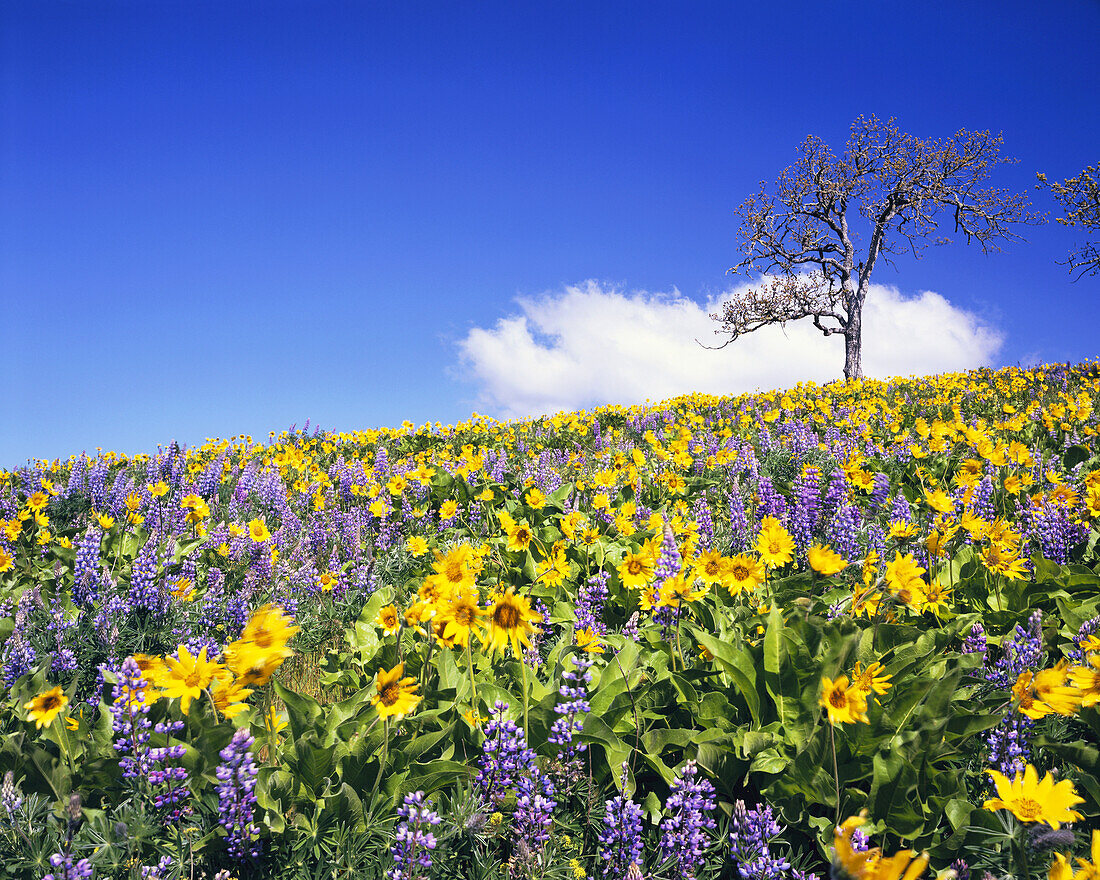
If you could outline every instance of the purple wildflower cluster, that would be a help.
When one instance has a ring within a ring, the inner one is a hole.
[[[734,806],[729,838],[731,859],[737,864],[738,872],[744,880],[780,880],[791,867],[788,860],[772,854],[770,847],[771,842],[782,833],[782,828],[775,818],[771,806],[765,805],[749,810],[743,801],[738,800]]]
[[[559,693],[562,700],[555,705],[554,711],[559,716],[552,725],[548,738],[550,743],[558,746],[560,763],[567,769],[576,764],[581,753],[586,747],[584,743],[574,743],[574,735],[583,729],[583,718],[592,710],[588,700],[587,686],[591,681],[590,669],[594,661],[584,656],[573,655],[572,660],[574,669],[563,672]]]
[[[631,877],[631,871],[639,872],[643,865],[642,808],[626,794],[627,765],[623,763],[621,793],[605,803],[603,826],[598,836],[598,856],[601,867],[601,880],[626,880]]]
[[[1030,616],[1027,630],[1018,625],[1010,636],[1003,643],[1000,657],[991,664],[987,658],[983,668],[983,675],[987,682],[999,689],[1008,690],[1014,685],[1021,673],[1038,669],[1042,658],[1042,612],[1037,610]],[[989,753],[989,766],[1012,779],[1017,772],[1022,772],[1031,758],[1031,744],[1035,722],[1030,718],[1011,709],[985,737]],[[977,649],[979,639],[984,643],[984,630],[978,635],[973,631],[981,626],[976,624],[967,640],[973,639],[973,648]]]
[[[403,803],[397,810],[399,821],[394,834],[394,843],[391,849],[395,864],[386,874],[388,880],[414,880],[420,873],[420,869],[428,870],[432,864],[432,852],[438,843],[431,829],[440,824],[441,818],[431,809],[430,802],[425,801],[424,791],[417,791],[405,796]]]
[[[492,712],[492,716],[485,729],[486,736],[478,762],[479,770],[474,783],[486,802],[495,806],[503,802],[508,790],[514,787],[519,779],[534,765],[536,758],[534,751],[527,745],[525,733],[518,725],[504,717],[510,705],[497,699]]]
[[[220,823],[227,833],[228,852],[231,858],[238,860],[258,857],[260,853],[259,829],[253,822],[253,811],[256,800],[254,792],[258,770],[250,750],[255,739],[243,728],[237,730],[229,744],[219,752],[222,762],[217,769]]]
[[[589,577],[579,589],[575,609],[575,618],[574,629],[579,632],[587,629],[598,636],[605,634],[606,628],[602,620],[604,607],[609,595],[609,572],[601,568],[597,573]]]
[[[94,868],[88,858],[82,858],[75,862],[72,853],[56,853],[49,857],[50,866],[55,870],[43,876],[42,880],[88,880],[93,876]]]
[[[708,832],[716,827],[716,822],[710,814],[716,807],[715,792],[712,784],[704,777],[698,777],[698,768],[694,761],[689,760],[673,784],[664,808],[668,814],[660,824],[661,834],[659,850],[661,862],[671,861],[674,871],[684,878],[695,878],[709,843]]]

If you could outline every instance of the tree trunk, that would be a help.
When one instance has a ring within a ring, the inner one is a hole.
[[[846,380],[859,379],[863,378],[861,359],[862,349],[861,326],[861,309],[853,310],[849,318],[844,334],[845,344],[845,356],[844,375]]]

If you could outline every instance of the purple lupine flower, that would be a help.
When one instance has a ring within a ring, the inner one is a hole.
[[[986,634],[981,622],[976,622],[969,631],[964,641],[961,649],[961,653],[966,654],[982,654],[983,658],[987,651],[987,643]]]
[[[880,472],[874,475],[873,480],[873,488],[869,498],[870,506],[872,510],[877,510],[886,502],[889,493],[890,483],[888,476],[884,473]]]
[[[714,818],[708,814],[716,807],[713,785],[704,777],[696,778],[698,771],[694,760],[688,761],[681,773],[673,783],[665,808],[669,814],[661,821],[660,857],[662,862],[671,860],[675,871],[684,878],[695,878],[697,870],[701,866],[708,841],[707,831],[717,827]]]
[[[253,822],[253,811],[256,800],[254,792],[258,770],[250,751],[254,740],[245,727],[237,730],[229,744],[219,752],[222,762],[217,769],[220,823],[227,832],[228,851],[231,858],[239,861],[248,858],[257,858],[260,853],[259,829]]]
[[[43,876],[42,880],[87,880],[93,876],[94,869],[91,862],[86,858],[80,859],[74,863],[72,854],[65,852],[53,854],[49,858],[50,865],[56,870]]]
[[[602,635],[606,631],[602,619],[604,605],[609,595],[608,583],[610,574],[604,569],[600,569],[597,573],[589,577],[579,589],[576,604],[574,629],[578,631],[589,630],[598,635]]]
[[[145,699],[145,691],[148,686],[134,658],[128,657],[118,671],[118,682],[114,687],[110,710],[113,716],[112,728],[116,736],[113,749],[120,754],[119,765],[124,777],[130,779],[148,778],[151,765],[148,754],[149,730],[152,726],[147,717],[150,708]]]
[[[130,605],[133,610],[144,610],[157,614],[163,613],[167,607],[167,598],[157,585],[159,566],[154,540],[150,538],[145,543],[132,563],[129,595]]]
[[[756,516],[758,525],[766,516],[772,516],[784,523],[787,521],[788,507],[787,501],[774,487],[771,479],[762,475],[759,480],[757,493],[758,497]]]
[[[543,844],[549,840],[552,823],[553,812],[556,807],[555,790],[552,780],[537,767],[533,766],[517,780],[516,789],[517,797],[514,818],[517,838],[526,842],[530,847],[532,843]]]
[[[742,552],[751,545],[753,537],[750,531],[745,505],[739,489],[735,482],[733,489],[727,496],[731,531],[731,544],[733,552]]]
[[[792,499],[793,503],[790,515],[789,529],[800,556],[804,555],[813,541],[814,533],[817,528],[821,505],[820,488],[820,471],[815,467],[806,467],[792,485]]]
[[[536,758],[534,751],[528,747],[524,731],[517,725],[504,717],[508,707],[507,703],[496,700],[492,716],[485,729],[486,738],[482,746],[482,752],[478,760],[479,771],[474,781],[486,802],[495,805],[503,801],[508,789],[513,788],[520,777],[534,765]]]
[[[693,515],[698,525],[698,532],[701,545],[708,549],[712,546],[714,538],[714,527],[709,505],[704,494],[697,500],[693,507]],[[666,540],[670,532],[666,526]],[[676,543],[672,540],[674,548]]]
[[[642,808],[626,795],[626,777],[627,765],[623,763],[622,790],[618,796],[606,801],[603,825],[597,840],[599,862],[602,867],[601,880],[626,880],[643,867]]]
[[[744,801],[738,800],[734,806],[729,835],[730,856],[737,865],[740,876],[746,880],[780,880],[791,867],[789,861],[777,856],[773,856],[770,850],[770,842],[782,833],[783,829],[776,820],[770,806],[766,805],[751,810],[747,809]]]
[[[166,880],[168,869],[173,865],[173,858],[169,855],[164,855],[155,866],[141,866],[140,873],[141,880]]]
[[[678,574],[682,567],[682,558],[673,532],[670,526],[665,522],[659,557],[654,572],[654,579],[659,587],[664,581]],[[713,538],[713,530],[711,526],[711,535]]]
[[[1035,721],[1020,713],[1011,710],[985,737],[989,752],[988,762],[991,768],[1011,779],[1018,773],[1023,772],[1031,757],[1031,742]]]
[[[23,802],[22,793],[15,783],[13,771],[9,769],[5,772],[2,785],[0,785],[0,805],[9,816],[13,816],[21,807]]]
[[[1078,664],[1082,663],[1084,658],[1081,646],[1086,639],[1100,631],[1100,616],[1096,616],[1084,622],[1077,633],[1072,637],[1073,647],[1066,653],[1070,660]]]
[[[72,590],[72,601],[78,605],[91,605],[98,596],[100,584],[99,579],[101,540],[102,533],[96,526],[87,530],[83,538],[79,541],[74,564],[74,578]]]
[[[158,809],[166,811],[164,816],[165,822],[176,822],[191,811],[186,802],[190,795],[186,783],[188,777],[187,770],[183,767],[169,763],[183,758],[186,752],[186,746],[179,744],[148,749],[148,757],[150,768],[148,776],[153,795],[154,806]],[[155,732],[167,737],[182,730],[185,725],[183,721],[159,722],[154,727]]]
[[[548,738],[549,742],[558,746],[559,761],[567,768],[576,763],[581,753],[587,747],[582,743],[573,743],[574,735],[583,729],[583,718],[591,711],[586,685],[591,682],[590,668],[593,664],[593,660],[582,656],[572,655],[574,670],[563,672],[559,693],[563,700],[555,704],[554,711],[559,717],[553,723]]]
[[[389,880],[414,880],[420,873],[421,867],[426,871],[432,866],[432,854],[437,842],[430,829],[440,824],[440,817],[431,809],[430,802],[425,802],[424,792],[417,791],[405,796],[403,803],[397,810],[400,821],[395,831],[395,841],[391,849],[395,862],[394,867],[388,870],[386,875]]]
[[[827,536],[834,551],[849,562],[853,562],[860,556],[858,541],[860,521],[860,511],[853,505],[845,503],[840,506],[829,525],[827,531]]]

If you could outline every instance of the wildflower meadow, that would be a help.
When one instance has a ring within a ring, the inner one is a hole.
[[[1100,364],[1089,362],[880,381],[858,380],[733,397],[687,396],[659,403],[504,422],[476,415],[465,422],[338,433],[296,428],[260,441],[244,436],[130,456],[112,452],[30,463],[0,476],[0,879],[446,878],[908,880],[924,877],[1096,880],[1100,868],[1100,520]]]

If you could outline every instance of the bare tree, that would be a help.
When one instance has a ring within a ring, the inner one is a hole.
[[[798,160],[780,174],[772,194],[763,181],[759,192],[745,200],[738,210],[743,259],[728,272],[753,271],[765,276],[761,284],[723,304],[721,313],[710,315],[722,325],[715,333],[730,337],[716,349],[764,326],[809,318],[825,336],[841,334],[845,341],[845,379],[861,378],[862,314],[873,271],[879,260],[892,266],[891,256],[908,251],[919,258],[943,211],[954,220],[954,232],[980,244],[985,252],[996,250],[997,239],[1019,238],[1009,226],[1034,220],[1025,196],[981,186],[998,164],[1015,161],[999,157],[1004,140],[989,133],[961,130],[946,141],[923,139],[899,131],[893,120],[859,117],[853,122],[845,154],[838,159],[820,139],[810,136],[802,143]],[[870,234],[861,252],[857,252],[859,237],[852,225],[862,216]]]
[[[1041,184],[1050,188],[1065,215],[1056,218],[1058,223],[1073,227],[1080,227],[1091,233],[1100,230],[1100,165],[1087,166],[1080,174],[1061,182],[1048,183],[1045,173],[1036,175]],[[1061,264],[1068,266],[1071,272],[1080,272],[1075,280],[1100,272],[1100,245],[1096,242],[1086,242],[1072,250],[1067,260]]]

